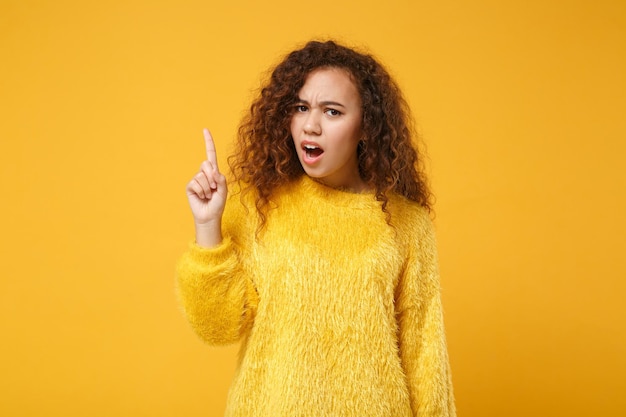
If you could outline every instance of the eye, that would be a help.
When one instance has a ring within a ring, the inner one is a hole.
[[[304,112],[308,111],[308,110],[307,106],[303,105],[296,105],[295,107],[295,111],[298,112]]]
[[[330,108],[326,110],[326,113],[330,116],[334,116],[332,117],[338,116],[342,114],[341,112],[335,109]]]

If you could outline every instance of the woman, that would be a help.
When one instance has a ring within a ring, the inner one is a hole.
[[[178,264],[177,277],[179,293],[187,318],[197,333],[210,344],[241,343],[239,363],[229,394],[226,416],[455,416],[455,411],[442,316],[435,242],[430,217],[430,196],[416,148],[412,145],[409,112],[399,90],[384,68],[372,57],[332,42],[312,42],[288,55],[275,69],[239,129],[237,152],[230,160],[234,192],[228,192],[226,179],[219,170],[211,133],[205,130],[207,159],[187,186],[187,194],[195,221],[196,238]]]

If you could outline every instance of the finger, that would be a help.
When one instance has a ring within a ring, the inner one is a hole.
[[[216,178],[216,184],[218,188],[220,187],[224,189],[226,189],[227,185],[226,177],[222,174],[218,172]]]
[[[215,166],[209,161],[204,161],[201,165],[200,169],[200,173],[202,173],[205,175],[209,185],[211,189],[216,189],[217,187],[216,177],[221,175]]]
[[[203,129],[205,141],[207,160],[212,164],[216,171],[220,172],[219,171],[215,146],[213,139],[211,134],[207,128]]]
[[[197,178],[194,178],[188,183],[187,188],[188,195],[194,195],[201,200],[206,200],[207,198],[205,191],[201,184],[195,179]]]
[[[212,191],[211,192],[210,182],[202,171],[194,176],[194,179],[202,188],[203,195],[206,196],[210,195]]]

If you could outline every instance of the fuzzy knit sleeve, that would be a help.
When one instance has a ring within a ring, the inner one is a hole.
[[[238,198],[231,198],[227,203],[222,226],[224,238],[221,244],[213,248],[202,248],[193,241],[177,263],[176,272],[176,286],[178,298],[188,321],[200,338],[212,345],[223,345],[239,341],[242,335],[249,330],[253,322],[258,300],[258,295],[249,272],[244,266],[247,250],[246,245],[250,241],[245,237],[251,233],[246,229],[247,220],[245,212],[241,209]]]
[[[399,331],[400,355],[407,378],[413,415],[423,417],[455,417],[456,413],[450,371],[442,313],[436,244],[432,224],[427,214],[425,212],[412,228],[414,232],[410,244],[409,256],[405,271],[398,284],[396,295],[396,303]]]

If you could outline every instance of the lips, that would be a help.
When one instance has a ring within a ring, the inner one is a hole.
[[[304,145],[303,148],[308,157],[316,157],[320,156],[323,152],[324,151],[320,148],[312,145]]]
[[[301,144],[301,147],[304,153],[304,161],[310,164],[314,163],[323,155],[324,151],[318,144],[313,142],[306,141]]]

